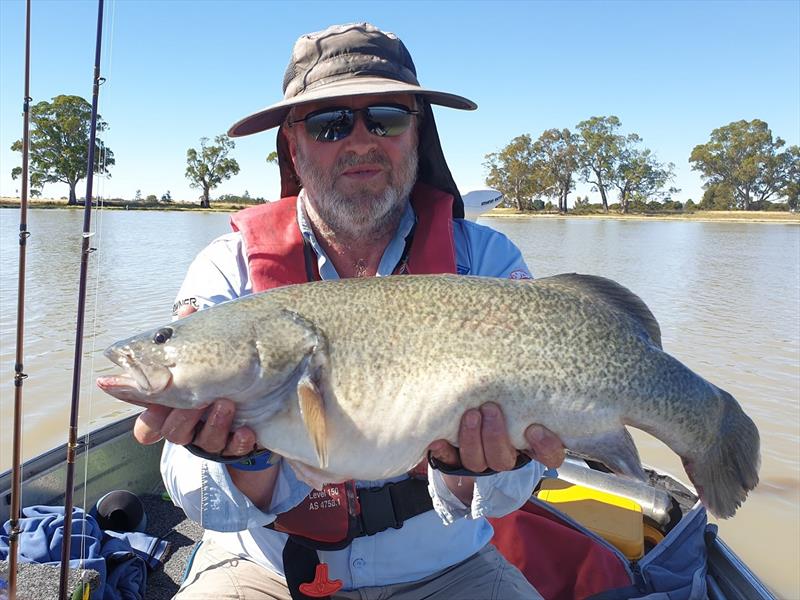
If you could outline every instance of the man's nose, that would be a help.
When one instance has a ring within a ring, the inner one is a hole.
[[[361,152],[374,148],[377,144],[379,137],[369,132],[366,125],[366,115],[362,112],[356,113],[354,126],[352,131],[345,141],[349,142],[350,149],[354,151]]]

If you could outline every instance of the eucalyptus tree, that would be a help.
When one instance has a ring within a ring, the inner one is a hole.
[[[541,188],[535,167],[535,158],[532,140],[530,134],[522,134],[514,139],[499,152],[487,154],[484,165],[488,171],[488,175],[485,180],[487,185],[499,191],[514,204],[518,211],[522,211],[531,208],[533,199]]]
[[[641,149],[634,146],[630,138],[620,155],[619,162],[613,183],[619,192],[620,208],[623,214],[627,213],[631,197],[637,197],[649,200],[665,198],[679,190],[673,187],[665,190],[665,186],[674,178],[674,163],[660,163],[649,149]]]
[[[29,173],[32,195],[39,195],[43,186],[49,183],[66,183],[69,187],[69,204],[73,205],[77,203],[76,189],[78,182],[87,176],[89,142],[91,130],[91,104],[82,97],[71,95],[57,95],[50,102],[42,101],[31,107],[30,121],[31,125],[29,152],[30,169]],[[93,173],[108,174],[108,167],[115,164],[113,152],[96,135]],[[95,131],[101,133],[109,127],[98,114]],[[16,140],[10,148],[14,151],[22,151],[22,140]],[[15,167],[11,173],[13,180],[21,175],[22,167]]]
[[[689,158],[693,170],[700,171],[706,180],[704,185],[706,189],[722,185],[731,190],[736,208],[749,210],[772,197],[791,196],[792,184],[796,180],[800,153],[797,146],[793,146],[782,152],[785,142],[781,137],[774,138],[767,123],[758,119],[750,121],[740,120],[713,130],[709,142],[694,147]]]
[[[536,179],[543,185],[540,191],[548,195],[558,198],[559,212],[563,213],[567,212],[567,198],[569,193],[574,187],[574,176],[579,168],[579,156],[578,137],[566,129],[560,130],[555,128],[544,131],[533,145],[534,162],[533,167],[537,175]]]
[[[594,116],[577,124],[579,139],[579,161],[582,180],[595,186],[600,193],[604,211],[608,213],[608,190],[612,185],[616,176],[622,150],[626,143],[626,138],[616,132],[621,126],[621,122],[617,116]]]
[[[201,207],[206,208],[210,207],[210,191],[216,187],[223,181],[239,173],[240,167],[235,159],[228,157],[229,152],[235,147],[235,143],[225,134],[214,137],[214,144],[209,145],[209,138],[205,137],[200,139],[201,146],[199,152],[193,148],[187,149],[187,166],[185,175],[190,181],[190,187],[202,188]]]

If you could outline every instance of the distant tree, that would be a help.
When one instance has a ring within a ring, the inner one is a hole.
[[[533,167],[538,173],[537,180],[542,183],[545,188],[541,190],[545,195],[558,198],[559,212],[563,213],[567,212],[567,198],[569,193],[575,187],[573,178],[579,167],[579,155],[578,138],[567,129],[550,129],[543,132],[533,145],[534,160]]]
[[[158,202],[158,198],[157,197],[155,194],[148,194],[146,198],[146,202],[150,203],[154,203]]]
[[[139,201],[141,201],[142,197],[141,190],[139,189],[137,189],[135,193],[135,195],[134,200],[138,202]]]
[[[579,164],[583,181],[594,185],[600,193],[604,212],[608,212],[608,191],[616,176],[621,154],[627,138],[615,132],[621,127],[621,122],[617,116],[611,116],[596,116],[577,124],[579,139]]]
[[[163,202],[168,203],[172,202],[171,192],[168,190],[162,195],[161,200]]]
[[[796,211],[800,205],[800,147],[795,145],[788,148],[785,154],[785,159],[788,163],[787,172],[787,181],[782,193],[786,200],[788,209]]]
[[[69,187],[69,205],[77,204],[76,185],[87,176],[88,153],[91,125],[91,104],[79,96],[67,95],[57,95],[51,102],[43,101],[33,105],[30,114],[30,144],[29,151],[31,188],[40,191],[46,183],[66,183]],[[96,136],[93,172],[108,174],[108,167],[115,164],[113,152],[103,144],[100,138]],[[96,125],[97,133],[105,131],[108,126],[98,114]],[[22,167],[15,167],[11,173],[13,180],[22,175]],[[22,151],[22,140],[18,140],[10,146],[13,151]]]
[[[755,119],[751,121],[740,120],[713,130],[709,142],[697,146],[693,149],[689,159],[693,169],[699,171],[707,179],[704,186],[707,190],[715,186],[723,185],[732,192],[735,208],[748,210],[773,196],[791,193],[791,176],[796,170],[798,151],[796,145],[783,152],[778,152],[786,143],[780,138],[774,138],[766,122]]]
[[[659,162],[649,149],[639,149],[633,145],[633,138],[629,138],[622,149],[613,182],[619,191],[620,209],[623,214],[628,213],[628,202],[632,194],[637,194],[649,200],[658,200],[678,191],[674,188],[664,189],[668,182],[674,178],[674,165],[670,163],[664,164]]]
[[[731,210],[735,208],[736,204],[733,191],[731,187],[724,183],[705,185],[705,191],[699,205],[700,210]]]
[[[202,188],[201,207],[206,208],[210,207],[210,191],[216,187],[223,181],[239,173],[240,168],[236,160],[227,156],[235,146],[234,142],[227,135],[219,135],[214,138],[214,145],[208,145],[209,138],[204,137],[200,139],[201,147],[199,152],[193,148],[187,149],[187,163],[186,176],[190,181],[190,187]]]
[[[515,138],[499,152],[487,154],[484,165],[488,171],[486,181],[487,185],[501,192],[515,207],[519,211],[529,209],[533,198],[541,187],[537,180],[534,165],[535,158],[531,136],[526,133]]]

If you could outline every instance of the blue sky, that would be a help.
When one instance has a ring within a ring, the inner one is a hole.
[[[174,198],[193,200],[199,196],[184,177],[186,149],[222,132],[241,117],[282,98],[281,80],[294,41],[300,34],[321,29],[331,24],[365,20],[398,34],[412,52],[422,85],[465,95],[480,105],[474,113],[437,109],[437,122],[448,162],[462,192],[485,186],[484,155],[498,150],[520,133],[537,137],[548,127],[568,128],[593,115],[618,115],[624,133],[637,132],[662,161],[675,163],[680,200],[702,197],[701,180],[687,162],[693,146],[707,141],[712,130],[737,119],[762,119],[789,144],[800,144],[800,1],[752,2],[312,2],[107,0],[102,71],[108,82],[101,88],[100,113],[110,126],[104,137],[117,159],[110,179],[96,180],[95,190],[108,198],[171,192]],[[62,93],[91,98],[97,4],[93,1],[33,0],[31,95],[36,103]],[[24,1],[0,0],[0,195],[16,195],[20,183],[10,178],[11,169],[22,161],[9,147],[22,133]],[[274,147],[274,132],[237,139],[234,154],[242,171],[211,194],[244,193],[273,199],[279,191],[277,169],[263,160]],[[66,196],[67,185],[46,186],[45,196]],[[589,190],[580,185],[570,199]]]

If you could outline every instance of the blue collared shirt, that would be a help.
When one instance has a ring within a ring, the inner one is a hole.
[[[390,529],[372,536],[357,538],[346,549],[320,553],[320,559],[328,564],[331,578],[343,580],[345,589],[393,584],[418,580],[464,560],[482,548],[491,539],[492,529],[485,516],[503,516],[521,506],[530,495],[545,467],[533,461],[522,469],[477,479],[471,506],[463,505],[447,487],[438,471],[429,468],[429,484],[434,510],[410,519],[399,529]],[[276,573],[282,574],[282,552],[286,539],[284,534],[262,527],[274,521],[276,515],[295,507],[312,489],[300,480],[282,460],[274,467],[280,470],[269,511],[261,511],[233,485],[225,466],[198,458],[179,446],[166,443],[161,463],[164,482],[175,503],[183,508],[189,518],[200,523],[215,540],[231,552],[254,561]],[[190,267],[178,296],[182,299],[193,298],[200,309],[251,293],[252,289],[241,234],[230,233],[215,240],[200,253]],[[461,274],[519,278],[531,277],[519,251],[503,234],[468,221],[454,220],[457,271]],[[396,234],[386,248],[379,265],[377,276],[390,275],[402,257],[406,238],[416,220],[411,204],[407,205]],[[318,243],[305,217],[301,195],[298,199],[298,221],[302,233],[315,252],[321,279],[339,279],[335,267]],[[358,481],[358,487],[372,487],[386,482]]]

